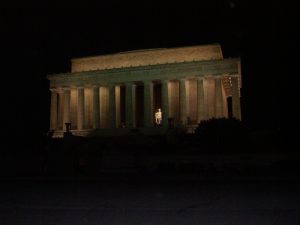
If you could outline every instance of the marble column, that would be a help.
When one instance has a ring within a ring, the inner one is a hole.
[[[216,118],[220,118],[224,116],[223,111],[224,107],[223,104],[222,87],[222,76],[215,76],[215,108],[215,114]]]
[[[57,122],[57,126],[58,130],[62,130],[63,128],[63,107],[64,93],[62,89],[59,89],[58,92],[58,109]]]
[[[136,84],[132,83],[126,83],[126,88],[125,101],[126,107],[125,105],[126,111],[126,126],[127,128],[131,128],[136,126],[136,88]]]
[[[153,122],[154,115],[153,114],[153,88],[154,86],[152,81],[145,81],[144,84],[144,127],[153,127],[154,123]]]
[[[57,127],[57,93],[56,89],[50,89],[51,91],[51,105],[50,122],[50,130],[55,130]]]
[[[107,86],[101,86],[100,89],[100,127],[103,128],[110,128],[110,124],[109,103],[109,87]]]
[[[119,85],[115,86],[115,98],[116,104],[115,102],[116,106],[116,123],[117,127],[120,127],[121,125],[121,87],[122,86]]]
[[[93,86],[93,128],[96,129],[100,127],[100,105],[99,90],[99,86]]]
[[[66,126],[65,123],[70,123],[70,88],[64,88],[64,100],[62,101],[64,101],[63,105],[64,103],[63,112],[63,128],[64,132],[66,130]]]
[[[241,119],[240,102],[240,96],[239,91],[240,93],[238,82],[238,77],[236,76],[232,77],[231,76],[232,90],[232,113],[233,117],[237,119]]]
[[[215,98],[216,100],[215,93],[216,95],[215,88],[215,84],[214,77],[210,75],[206,76],[205,75],[204,84],[205,96],[204,98],[207,105],[208,119],[212,118],[216,116],[215,113],[216,112],[215,107]]]
[[[187,80],[185,79],[180,79],[180,88],[179,86],[180,91],[179,95],[180,113],[180,121],[182,125],[186,125],[187,123]]]
[[[84,87],[78,87],[78,96],[77,113],[77,129],[79,130],[83,130],[85,128],[84,121]]]
[[[115,90],[115,86],[114,84],[110,84],[109,87],[109,114],[110,128],[115,128],[117,127],[116,122],[116,99]]]
[[[167,80],[163,80],[162,83],[162,122],[163,126],[168,127],[169,109],[169,81]]]
[[[202,77],[197,77],[197,123],[199,123],[203,120],[206,120],[207,118],[207,102],[205,105],[205,100],[204,83],[204,78]]]

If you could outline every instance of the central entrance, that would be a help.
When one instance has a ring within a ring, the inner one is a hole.
[[[144,114],[145,116],[144,107],[144,103],[145,105],[144,98],[144,85],[141,83],[136,83],[135,91],[134,95],[135,109],[135,126],[138,128],[143,127],[145,126],[144,121]],[[161,83],[157,81],[158,82],[153,82],[153,112],[152,110],[151,115],[153,122],[154,125],[155,123],[155,112],[159,111],[158,110],[158,109],[162,109],[162,85]],[[120,104],[118,108],[119,108],[120,121],[118,125],[119,128],[125,128],[126,126],[126,86],[124,85],[120,85],[120,97],[119,104]]]

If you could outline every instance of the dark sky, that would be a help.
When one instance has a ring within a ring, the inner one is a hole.
[[[25,136],[33,139],[47,131],[49,123],[50,92],[48,90],[49,84],[46,78],[46,74],[66,72],[70,70],[70,58],[77,57],[104,54],[137,49],[186,46],[214,43],[220,43],[225,57],[241,57],[243,86],[242,93],[242,114],[245,124],[249,127],[256,129],[277,129],[281,127],[285,116],[282,110],[282,85],[286,80],[282,73],[286,60],[281,56],[293,50],[290,42],[296,41],[295,37],[289,39],[289,33],[284,20],[284,4],[278,1],[262,2],[235,0],[211,0],[207,1],[197,1],[197,5],[182,1],[166,5],[149,1],[138,4],[121,3],[111,1],[95,5],[72,5],[62,2],[56,5],[42,4],[38,5],[28,2],[16,5],[1,5],[1,32],[2,46],[1,53],[5,63],[2,75],[2,91],[4,91],[7,119],[4,124],[7,131],[18,136]]]

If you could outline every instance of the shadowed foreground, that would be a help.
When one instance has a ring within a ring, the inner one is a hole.
[[[176,224],[180,225],[187,224],[231,224],[250,224],[265,224],[280,225],[284,224],[295,225],[300,223],[300,203],[299,182],[283,181],[220,181],[178,182],[164,182],[138,183],[133,180],[121,182],[103,181],[83,181],[79,182],[73,181],[26,181],[7,181],[1,183],[0,192],[0,218],[1,224],[10,225],[36,225],[40,224],[47,225],[74,225],[107,224],[111,225],[170,224]]]
[[[175,225],[193,224],[214,225],[269,225],[300,225],[300,182],[299,178],[300,164],[298,133],[285,135],[270,133],[241,134],[238,139],[232,139],[237,136],[217,128],[218,133],[204,126],[199,136],[187,136],[171,133],[164,136],[154,137],[144,136],[138,133],[122,138],[92,138],[84,139],[70,136],[60,140],[51,140],[42,148],[16,152],[3,150],[1,159],[0,210],[0,225],[111,225]]]

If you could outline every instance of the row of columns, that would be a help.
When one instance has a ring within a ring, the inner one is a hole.
[[[57,130],[64,129],[64,124],[70,122],[70,105],[71,99],[70,88],[64,88],[60,89],[51,89],[51,113],[50,130]],[[109,116],[109,126],[112,128],[117,128],[120,121],[120,99],[116,97],[120,97],[120,87],[113,84],[108,85],[109,92],[108,97],[109,106],[108,110]],[[126,127],[136,127],[136,85],[134,82],[126,83],[125,105],[126,103]],[[202,77],[197,77],[197,122],[204,120],[209,118],[208,105],[208,92],[205,88],[206,79]],[[154,85],[152,81],[144,81],[144,127],[153,127],[153,116],[154,108],[153,97]],[[181,124],[186,125],[187,123],[188,109],[188,84],[186,79],[179,79],[179,112]],[[85,121],[85,106],[84,87],[77,87],[77,130],[82,130],[86,128]],[[215,117],[224,117],[224,105],[222,90],[222,77],[219,76],[214,77],[215,83]],[[100,127],[100,105],[99,86],[93,86],[92,91],[92,103],[93,107],[92,114],[92,128],[96,129]],[[167,80],[162,80],[162,117],[163,126],[168,126],[168,119],[170,114],[169,99],[169,86],[170,82]],[[233,117],[240,119],[241,118],[240,109],[239,88],[238,83],[238,77],[231,77],[232,91],[232,109]]]

